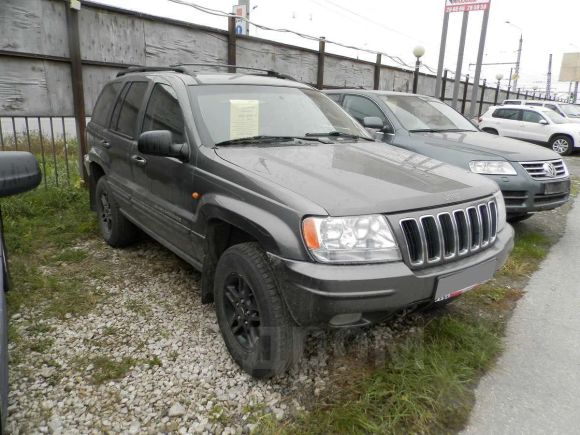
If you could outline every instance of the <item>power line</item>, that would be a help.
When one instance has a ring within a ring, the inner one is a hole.
[[[197,4],[188,2],[181,0],[168,0],[171,2],[191,7],[202,12],[217,16],[228,17],[233,17],[243,20],[257,28],[265,30],[283,33],[290,33],[305,39],[315,41],[320,41],[321,37],[316,37],[288,29],[282,28],[273,28],[256,23],[249,20],[244,17],[237,16],[231,13],[205,7]],[[391,55],[384,52],[357,47],[335,41],[325,39],[325,43],[372,54],[380,54],[390,59],[399,65],[407,68],[412,69],[412,66],[403,61],[400,57]]]

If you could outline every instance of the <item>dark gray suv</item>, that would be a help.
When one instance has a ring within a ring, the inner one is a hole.
[[[324,91],[361,123],[375,122],[371,126],[383,132],[382,139],[386,143],[428,156],[486,176],[498,183],[503,194],[507,209],[508,221],[515,222],[529,218],[534,213],[559,207],[568,201],[570,192],[570,180],[568,170],[561,156],[551,150],[517,140],[481,132],[464,117],[446,104],[432,97],[405,93],[351,89]]]
[[[235,361],[254,377],[268,377],[284,371],[301,356],[304,329],[308,327],[355,327],[377,322],[403,308],[444,302],[491,278],[505,260],[513,245],[513,229],[506,224],[504,202],[496,184],[485,178],[414,153],[376,143],[358,123],[320,91],[271,72],[260,74],[198,73],[185,66],[164,69],[132,68],[107,84],[100,95],[87,130],[91,148],[85,159],[91,182],[91,204],[97,212],[102,235],[110,245],[118,247],[134,241],[138,227],[202,272],[201,301],[215,303],[218,321],[225,343]]]

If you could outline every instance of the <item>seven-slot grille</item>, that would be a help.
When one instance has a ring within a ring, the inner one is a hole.
[[[400,224],[406,244],[409,261],[412,266],[425,266],[449,261],[489,247],[496,240],[498,219],[498,210],[494,200],[464,208],[432,215],[424,215],[417,219],[413,218],[405,218],[400,220]]]
[[[528,162],[519,162],[522,166],[533,179],[540,180],[547,180],[557,178],[562,178],[568,176],[568,172],[564,164],[563,160],[559,159],[559,160],[542,161]],[[552,165],[555,171],[553,175],[547,172],[546,171],[545,164]]]

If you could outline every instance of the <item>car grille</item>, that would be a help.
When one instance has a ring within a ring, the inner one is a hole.
[[[563,160],[559,159],[559,160],[540,161],[530,162],[520,162],[520,164],[527,172],[533,179],[540,180],[548,180],[556,178],[562,178],[568,176],[568,172]],[[549,174],[544,167],[545,164],[551,164],[555,171],[554,175]]]
[[[497,235],[498,211],[495,201],[489,201],[462,208],[431,215],[424,215],[418,218],[403,218],[399,222],[406,244],[407,253],[411,266],[426,266],[450,261],[485,249],[492,245]]]

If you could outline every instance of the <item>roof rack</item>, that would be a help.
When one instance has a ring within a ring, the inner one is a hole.
[[[122,71],[117,73],[116,77],[120,77],[126,74],[140,72],[168,71],[173,71],[183,73],[188,72],[183,68],[175,66],[164,67],[144,66],[131,66]]]
[[[186,67],[195,66],[214,67],[219,68],[238,69],[242,69],[252,71],[265,72],[267,76],[295,81],[297,81],[294,77],[284,74],[278,72],[273,70],[251,67],[240,66],[234,65],[214,63],[182,63],[180,64],[176,64],[169,66],[172,68]]]

